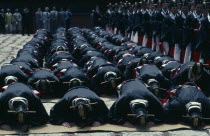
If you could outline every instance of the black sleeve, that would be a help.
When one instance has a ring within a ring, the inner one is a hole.
[[[108,109],[104,102],[102,100],[97,103],[99,104],[96,104],[94,108],[95,108],[95,112],[96,116],[95,117],[95,121],[97,121],[101,123],[103,123],[107,122],[108,116]]]
[[[50,122],[55,125],[60,125],[65,122],[66,122],[70,121],[66,119],[66,113],[68,113],[67,108],[71,108],[69,107],[68,106],[65,99],[61,99],[58,103],[56,103],[54,107],[51,109],[50,114]]]
[[[161,28],[161,40],[166,40],[167,42],[168,39],[168,35],[169,37],[168,33],[170,32],[170,19],[167,17],[166,16],[163,20],[163,22]]]
[[[160,82],[160,86],[165,89],[170,89],[172,86],[173,88],[173,86],[172,82],[163,76],[162,77]]]
[[[182,85],[187,82],[185,78],[187,77],[185,75],[186,71],[183,72],[181,72],[176,75],[172,80],[173,84],[176,85]]]
[[[164,109],[164,118],[166,122],[173,123],[180,121],[180,118],[182,114],[183,104],[182,104],[175,98],[176,99],[171,98],[169,99],[173,99],[171,101],[169,100],[170,102],[165,105],[163,109]]]
[[[116,107],[116,101],[112,106],[110,110],[108,115],[110,123],[120,125],[122,125],[127,121],[125,117],[123,117],[123,111],[125,111],[127,110],[122,108],[121,111],[117,109],[120,109]]]
[[[31,115],[31,125],[34,126],[38,126],[43,125],[47,123],[48,123],[49,119],[49,115],[47,114],[46,110],[41,102],[41,100],[37,97],[35,95],[35,99],[33,99],[33,101],[31,105],[29,105],[29,109],[33,111],[36,111],[36,113]]]
[[[0,115],[0,125],[3,125],[9,123],[7,122],[9,119],[9,115],[8,117],[7,109],[5,109],[5,105],[6,105],[3,100],[4,99],[0,99],[0,112],[1,110]]]
[[[151,95],[149,99],[148,102],[149,100],[149,105],[148,109],[149,113],[156,115],[155,116],[155,118],[153,120],[154,122],[159,123],[163,120],[164,116],[163,115],[163,109],[161,104],[157,97],[156,97],[152,95],[152,97]]]

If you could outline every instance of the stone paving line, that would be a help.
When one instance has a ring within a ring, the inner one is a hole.
[[[191,130],[181,130],[162,132],[116,132],[118,133],[110,132],[100,132],[82,133],[63,133],[43,134],[27,134],[30,136],[41,136],[39,135],[46,136],[210,136],[210,129],[201,131]],[[5,63],[9,63],[13,57],[16,57],[16,55],[19,49],[21,49],[24,44],[28,41],[32,39],[32,36],[27,36],[17,35],[7,34],[5,35],[0,35],[0,66],[1,66]],[[107,104],[109,108],[113,102],[113,100],[107,100],[105,101]],[[52,105],[50,103],[49,106],[46,102],[45,106],[48,111]],[[10,135],[3,135],[6,136],[12,136]],[[18,135],[13,135],[15,136],[19,136],[20,134]],[[4,136],[2,135],[0,134],[0,136]]]
[[[16,55],[19,49],[21,49],[24,44],[32,39],[32,36],[23,36],[19,34],[20,35],[5,34],[7,35],[0,35],[0,53],[1,51],[0,56],[0,66],[4,64],[4,63],[8,63],[10,62],[12,58],[16,57]]]

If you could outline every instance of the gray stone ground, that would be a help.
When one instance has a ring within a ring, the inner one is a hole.
[[[29,136],[37,136],[41,135],[46,136],[209,136],[210,134],[210,129],[208,130],[199,131],[191,130],[181,130],[162,132],[116,132],[118,133],[110,132],[104,132],[86,133],[65,133],[45,134],[29,134]],[[22,48],[23,45],[33,37],[31,36],[32,37],[27,36],[17,35],[6,34],[8,35],[0,35],[0,66],[4,64],[5,63],[9,63],[12,58],[16,56],[17,51]],[[114,99],[107,99],[105,98],[104,100],[108,107],[110,107],[114,101]],[[48,112],[53,105],[53,103],[44,103],[45,106]],[[43,102],[45,101],[44,99]]]

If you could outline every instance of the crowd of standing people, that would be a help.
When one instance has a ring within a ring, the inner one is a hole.
[[[15,11],[13,14],[10,9],[7,9],[6,14],[4,9],[1,9],[0,18],[0,33],[3,34],[7,34],[5,33],[12,34],[20,34],[24,35],[25,33],[29,35],[30,35],[30,27],[33,22],[32,17],[33,15],[29,11],[27,8],[24,8],[23,12],[20,12],[19,9],[15,9]],[[35,23],[36,29],[47,29],[49,32],[54,33],[57,28],[62,27],[69,29],[71,25],[72,15],[72,14],[69,8],[66,11],[62,8],[60,8],[60,11],[57,11],[55,6],[52,9],[52,11],[49,10],[49,7],[46,7],[44,12],[40,9],[42,8],[38,8],[37,12],[34,13],[35,18]]]
[[[115,34],[121,34],[132,41],[138,43],[139,45],[151,47],[153,51],[162,51],[165,55],[169,55],[173,57],[178,61],[185,63],[189,62],[191,60],[208,64],[210,64],[210,59],[209,36],[210,17],[209,10],[209,1],[190,1],[192,2],[184,1],[160,1],[155,3],[152,1],[144,1],[131,3],[127,1],[125,2],[115,3],[111,3],[107,5],[107,11],[103,13],[94,10],[94,26],[103,26],[108,31]]]
[[[36,22],[38,30],[43,28],[48,30],[49,32],[54,33],[57,29],[57,28],[61,27],[68,28],[66,29],[70,28],[72,18],[72,14],[69,8],[65,12],[63,8],[60,8],[60,11],[57,11],[55,7],[53,7],[52,12],[51,10],[50,12],[48,7],[46,7],[44,12],[41,11],[41,8],[39,8],[35,14]]]

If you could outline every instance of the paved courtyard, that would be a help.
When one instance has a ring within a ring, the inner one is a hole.
[[[28,134],[31,136],[37,136],[41,135],[48,136],[67,136],[65,135],[72,136],[209,136],[210,134],[210,129],[208,130],[199,131],[191,130],[178,130],[174,131],[158,132],[115,132],[107,132],[83,133],[85,132],[77,133],[63,133],[45,134]],[[6,34],[8,35],[0,35],[0,66],[4,64],[5,63],[9,63],[13,57],[15,57],[18,50],[22,48],[22,47],[27,41],[31,40],[32,36],[28,36],[16,35]],[[51,108],[54,104],[56,102],[52,102],[50,103],[46,101],[48,100],[42,100],[49,114],[50,107]],[[105,98],[104,100],[108,107],[110,107],[113,103],[115,99],[111,98]],[[1,132],[0,134],[1,136]]]

